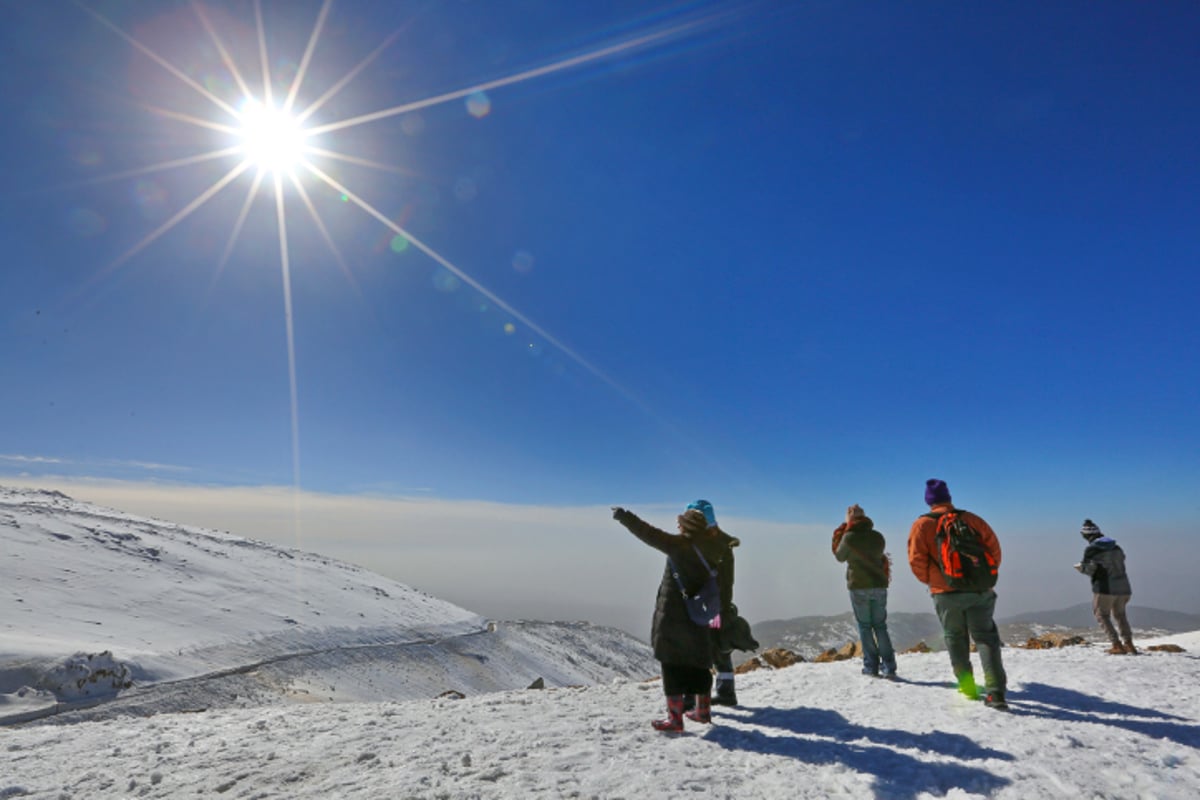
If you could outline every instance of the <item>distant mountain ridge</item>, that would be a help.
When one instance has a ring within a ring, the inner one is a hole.
[[[804,616],[781,620],[767,620],[751,625],[762,648],[783,647],[810,659],[826,650],[859,640],[858,627],[850,611],[830,616]],[[1082,636],[1098,642],[1104,638],[1087,603],[1062,609],[1019,614],[997,620],[1002,641],[1010,645],[1024,643],[1028,638],[1052,631]],[[944,648],[940,623],[933,613],[888,612],[888,629],[894,646],[900,651],[922,642],[934,650]],[[1128,614],[1137,639],[1200,630],[1200,615],[1131,605]]]
[[[1128,607],[1128,616],[1132,626],[1139,629],[1158,630],[1174,633],[1188,632],[1200,629],[1200,614],[1192,614],[1176,611],[1160,609],[1133,604]],[[1092,627],[1097,625],[1090,602],[1056,610],[1035,612],[1014,615],[998,620],[999,624],[1018,624],[1022,623],[1070,627],[1075,628]]]

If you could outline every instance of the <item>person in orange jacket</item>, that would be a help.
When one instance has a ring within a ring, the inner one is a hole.
[[[954,511],[976,532],[997,569],[1001,560],[1001,548],[995,533],[987,522],[973,513],[954,508],[947,484],[938,478],[926,481],[925,500],[931,511],[917,519],[911,527],[908,545],[909,564],[915,577],[929,587],[960,692],[974,700],[980,696],[970,658],[970,641],[975,640],[985,679],[985,702],[990,707],[1006,709],[1006,675],[1002,663],[1000,638],[994,619],[996,592],[991,588],[981,591],[953,590],[946,580],[936,555],[936,542],[939,517]]]

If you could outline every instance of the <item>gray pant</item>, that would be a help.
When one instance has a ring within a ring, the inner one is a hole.
[[[974,640],[979,654],[987,691],[1005,692],[1006,676],[1002,663],[999,633],[993,618],[996,596],[995,591],[984,592],[957,592],[934,594],[933,598],[936,612],[941,623],[945,642],[955,676],[961,687],[965,675],[973,676],[973,668],[970,659],[970,641]]]
[[[1122,640],[1128,643],[1132,643],[1132,634],[1125,610],[1132,595],[1116,595],[1095,593],[1093,597],[1093,613],[1114,646],[1122,644]],[[1116,620],[1116,629],[1113,624],[1114,616]],[[1120,635],[1118,638],[1118,628]]]

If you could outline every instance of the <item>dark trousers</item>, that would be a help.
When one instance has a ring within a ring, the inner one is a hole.
[[[699,668],[687,665],[671,664],[663,662],[662,667],[662,674],[664,694],[668,696],[694,694],[707,695],[711,694],[712,684],[712,674],[709,668]]]
[[[723,681],[733,682],[734,678],[734,669],[732,661],[732,651],[723,651],[714,647],[713,658],[713,666],[717,674],[717,678],[718,682]]]
[[[942,626],[948,653],[956,679],[960,680],[964,674],[974,674],[970,658],[970,641],[974,640],[979,654],[987,690],[1003,692],[1006,688],[1006,675],[1002,664],[1000,639],[994,619],[995,591],[983,592],[952,592],[933,595],[935,609]]]

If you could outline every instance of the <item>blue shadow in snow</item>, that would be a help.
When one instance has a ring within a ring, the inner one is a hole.
[[[735,717],[742,722],[787,732],[797,736],[771,735],[762,731],[750,731],[718,726],[706,734],[706,739],[730,750],[744,750],[792,758],[812,764],[841,764],[858,772],[875,776],[874,795],[895,800],[910,800],[925,792],[943,795],[956,788],[975,794],[989,795],[1012,782],[979,767],[957,762],[927,762],[892,748],[909,749],[935,753],[961,760],[1015,760],[1011,754],[981,746],[967,736],[936,731],[925,733],[867,727],[851,723],[838,712],[822,709],[743,708],[751,713]],[[821,737],[815,741],[799,735]]]
[[[1025,683],[1019,692],[1009,692],[1015,713],[1041,716],[1066,721],[1110,725],[1154,738],[1167,739],[1182,745],[1200,749],[1200,726],[1185,718],[1164,713],[1155,709],[1143,708],[1115,702],[1074,690],[1037,683]]]

